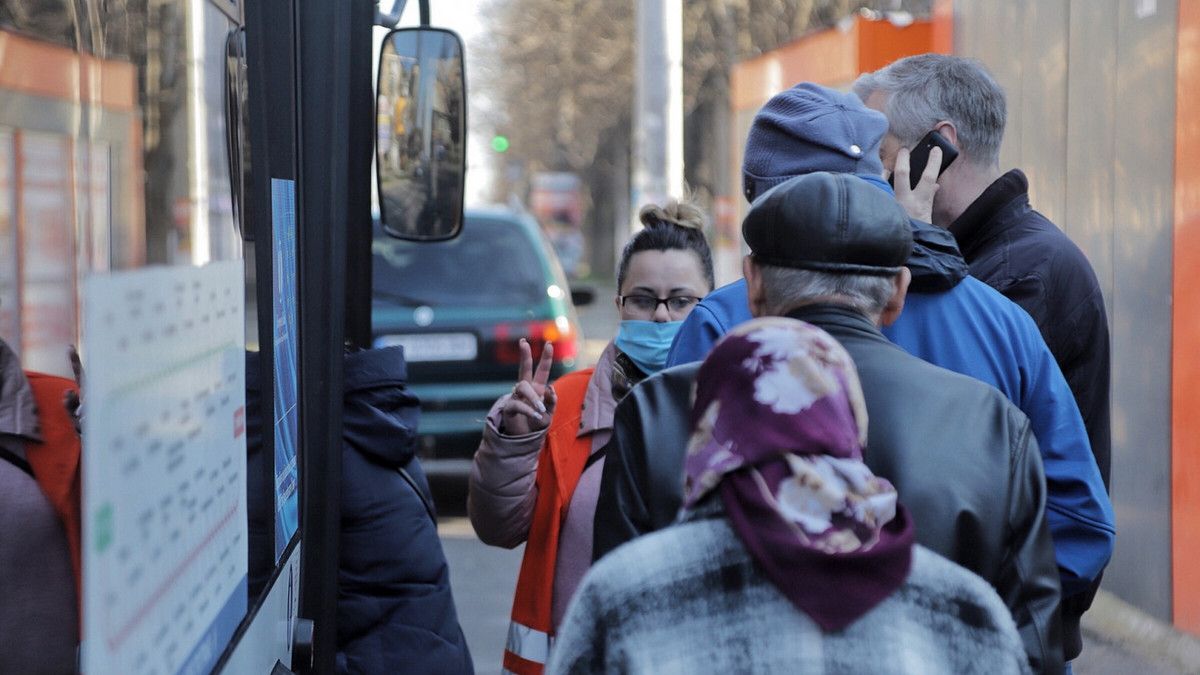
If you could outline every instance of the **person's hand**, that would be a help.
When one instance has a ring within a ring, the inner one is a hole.
[[[545,343],[536,371],[534,371],[531,347],[526,339],[522,339],[520,343],[521,361],[518,380],[511,396],[502,409],[502,416],[505,434],[515,436],[523,435],[547,428],[554,411],[557,398],[553,388],[547,384],[552,364],[553,347],[550,342]]]
[[[68,350],[68,354],[78,391],[68,391],[64,396],[64,405],[72,422],[77,434],[82,434],[82,428],[83,408],[81,396],[83,389],[83,370],[80,357],[75,346],[71,345]]]
[[[901,147],[896,156],[893,173],[893,184],[896,201],[901,205],[911,218],[927,223],[932,223],[932,211],[934,197],[939,187],[937,181],[940,171],[942,159],[942,150],[935,146],[930,151],[928,162],[915,189],[910,187],[910,150]]]

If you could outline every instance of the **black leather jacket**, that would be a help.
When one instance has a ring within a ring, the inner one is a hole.
[[[820,327],[840,341],[856,362],[870,416],[866,460],[872,471],[892,481],[913,517],[918,542],[978,574],[993,585],[1012,612],[1035,672],[1056,673],[1063,671],[1058,578],[1051,539],[1044,515],[1046,489],[1040,455],[1027,418],[995,388],[917,359],[890,343],[866,318],[848,308],[814,304],[788,314]],[[682,471],[694,382],[699,363],[667,369],[637,385],[616,409],[613,436],[608,447],[595,520],[594,555],[597,559],[625,541],[673,522],[682,499]]]

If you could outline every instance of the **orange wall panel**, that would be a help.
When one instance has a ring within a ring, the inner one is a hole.
[[[905,27],[897,27],[887,21],[860,21],[859,57],[856,78],[859,73],[875,71],[902,57],[928,52],[933,49],[933,24],[927,21],[920,21]]]
[[[106,108],[122,111],[134,111],[136,104],[136,70],[131,63],[99,59],[78,53],[71,49],[30,39],[0,30],[0,90],[14,91],[61,100],[94,102]]]
[[[834,28],[817,32],[755,58],[736,64],[733,69],[731,92],[732,104],[735,110],[756,109],[773,95],[801,81],[810,81],[829,85],[840,84],[857,77],[858,41],[858,21],[848,30]]]
[[[110,109],[131,112],[137,110],[137,88],[136,69],[133,64],[119,61],[100,61],[101,86],[99,92],[99,103],[102,107]]]
[[[1200,636],[1200,118],[1194,109],[1200,89],[1200,3],[1181,0],[1179,4],[1176,103],[1176,140],[1174,210],[1172,389],[1172,537],[1173,606],[1174,623],[1179,628]]]
[[[931,11],[932,31],[932,41],[929,51],[946,54],[953,54],[953,40],[954,16],[953,5],[953,0],[935,0]]]
[[[952,50],[953,15],[951,5],[945,0],[940,0],[936,8],[941,8],[942,14],[935,14],[933,21],[923,20],[900,28],[885,20],[871,20],[858,16],[845,28],[833,28],[813,33],[780,48],[735,65],[732,72],[731,101],[734,110],[757,109],[776,93],[799,82],[808,81],[835,87],[847,86],[861,73],[876,70],[901,57],[933,51],[948,53]]]
[[[0,31],[0,88],[59,99],[76,100],[80,90],[78,55],[73,51]]]

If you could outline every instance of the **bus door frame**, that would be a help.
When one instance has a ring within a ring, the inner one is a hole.
[[[300,601],[290,667],[298,673],[335,671],[337,629],[337,585],[342,459],[343,355],[347,345],[370,347],[370,165],[374,139],[374,119],[371,36],[376,4],[371,0],[322,3],[279,0],[245,4],[252,177],[244,211],[255,243],[263,428],[270,429],[274,414],[273,329],[271,178],[295,180],[297,283],[300,529],[283,553],[281,562],[300,546]],[[277,562],[272,579],[228,647],[216,671],[221,670],[260,616],[271,617],[260,606],[275,585],[286,581]],[[259,489],[275,494],[273,469],[254,479]],[[263,432],[264,457],[273,457],[273,433]],[[348,270],[355,270],[354,280],[348,282]]]

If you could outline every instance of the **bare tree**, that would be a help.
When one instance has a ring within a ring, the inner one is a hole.
[[[583,178],[589,204],[584,229],[590,240],[594,268],[611,269],[612,227],[619,219],[628,217],[630,131],[633,84],[634,0],[490,0],[483,12],[490,30],[483,45],[471,52],[485,104],[480,127],[509,137],[510,149],[496,173],[500,177],[497,198],[524,191],[523,179],[536,170],[574,171]],[[781,46],[817,29],[824,28],[864,7],[887,10],[905,9],[919,15],[928,14],[930,0],[684,0],[685,179],[704,201],[720,191],[718,165],[722,156],[717,139],[727,132],[730,70],[735,63]]]

